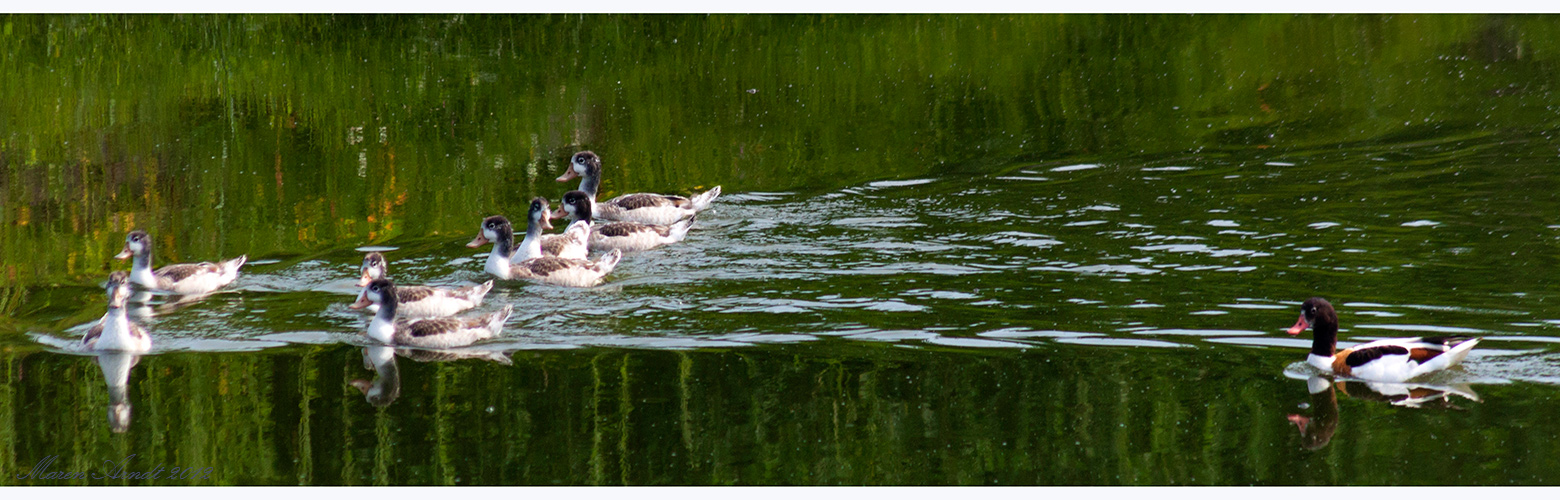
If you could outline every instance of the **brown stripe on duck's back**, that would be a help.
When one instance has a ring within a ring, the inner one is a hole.
[[[1346,376],[1352,374],[1352,367],[1358,367],[1387,355],[1402,355],[1409,354],[1409,349],[1401,346],[1387,345],[1355,350],[1356,349],[1348,349],[1335,354],[1333,365],[1333,371],[1338,374]]]
[[[1426,362],[1444,353],[1446,351],[1440,350],[1419,348],[1409,349],[1410,358],[1415,361],[1422,363]]]
[[[439,318],[437,319],[430,319],[420,320],[409,325],[409,330],[412,337],[423,337],[437,335],[455,331],[462,326],[462,321],[451,318]]]
[[[612,237],[624,237],[640,230],[645,225],[629,222],[615,222],[617,223],[604,224],[600,226],[597,232],[603,236]]]
[[[397,300],[402,303],[407,303],[419,301],[430,297],[435,294],[435,290],[429,287],[417,286],[410,286],[406,287],[396,287]]]
[[[166,266],[157,270],[154,274],[160,278],[165,278],[174,282],[180,281],[201,272],[221,273],[221,268],[215,264],[209,263],[194,263],[190,264],[177,264]]]
[[[614,201],[613,204],[628,210],[671,205],[676,205],[676,202],[664,196],[653,194],[633,194],[624,196]]]
[[[532,273],[538,276],[546,276],[552,273],[565,269],[569,267],[569,260],[555,257],[541,257],[543,258],[532,259],[524,263]]]

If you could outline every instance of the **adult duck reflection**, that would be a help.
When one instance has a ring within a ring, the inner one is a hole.
[[[1337,429],[1340,419],[1337,397],[1338,392],[1359,400],[1385,402],[1396,406],[1419,408],[1426,403],[1437,402],[1446,408],[1460,409],[1452,403],[1451,395],[1456,395],[1474,401],[1480,401],[1479,396],[1466,384],[1439,386],[1415,384],[1345,381],[1335,382],[1323,376],[1312,376],[1306,380],[1310,399],[1311,415],[1290,414],[1286,418],[1296,426],[1301,436],[1302,447],[1308,450],[1319,450],[1329,443]]]
[[[96,360],[102,371],[107,385],[109,397],[108,414],[111,430],[116,433],[125,433],[131,424],[131,406],[128,394],[128,387],[130,371],[139,362],[140,356],[136,354],[122,351],[105,351],[97,355]]]
[[[512,363],[507,354],[501,351],[474,349],[447,350],[411,349],[397,349],[391,346],[375,345],[364,348],[363,359],[365,369],[373,369],[376,373],[376,377],[373,381],[360,379],[350,381],[349,384],[361,391],[368,403],[376,407],[387,407],[400,396],[401,380],[396,357],[402,357],[419,362],[441,362],[468,359],[481,359],[507,365]]]

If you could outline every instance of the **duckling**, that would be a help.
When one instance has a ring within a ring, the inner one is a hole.
[[[527,232],[510,262],[517,264],[525,260],[545,256],[584,260],[588,259],[587,239],[590,225],[577,222],[568,226],[563,234],[555,235],[544,235],[541,231],[553,229],[549,220],[553,214],[545,198],[537,197],[532,200],[529,207]]]
[[[439,288],[424,286],[396,286],[397,299],[402,317],[415,318],[422,318],[450,316],[462,311],[480,306],[484,297],[493,286],[493,281],[489,280],[483,284],[457,288]],[[365,287],[374,280],[385,277],[387,270],[386,260],[380,252],[371,252],[365,256],[361,268],[362,275],[358,287]],[[378,313],[379,305],[368,305],[368,311]]]
[[[613,270],[622,257],[622,252],[614,250],[595,261],[544,256],[525,260],[517,264],[511,262],[515,252],[513,241],[513,230],[509,221],[501,216],[490,216],[483,221],[479,235],[466,246],[474,248],[491,242],[495,245],[484,267],[487,272],[502,279],[526,278],[544,283],[575,287],[589,287],[598,284],[605,275]],[[534,218],[532,224],[538,224]]]
[[[592,251],[619,250],[626,252],[638,252],[680,241],[685,237],[697,216],[691,216],[670,225],[656,225],[637,222],[608,222],[591,225],[588,246]],[[591,221],[593,206],[586,192],[575,190],[565,194],[558,213],[553,216],[561,218],[566,216],[576,220],[575,224]]]
[[[128,274],[122,271],[116,271],[110,275],[107,284],[108,308],[107,312],[98,323],[89,328],[82,340],[83,347],[90,350],[141,353],[150,351],[152,343],[151,338],[141,326],[129,320],[125,308],[131,293]]]
[[[672,195],[641,193],[625,194],[599,204],[595,201],[600,183],[601,159],[591,151],[582,151],[572,156],[570,168],[555,180],[565,182],[577,177],[582,177],[579,189],[588,195],[593,205],[593,215],[604,220],[638,222],[646,224],[669,225],[706,209],[721,192],[721,187],[717,186],[702,194],[689,198]]]
[[[114,258],[122,260],[134,256],[130,278],[132,282],[148,289],[163,291],[184,295],[205,294],[216,290],[236,280],[239,268],[247,261],[247,255],[218,263],[205,262],[168,265],[153,271],[151,267],[152,257],[152,240],[146,232],[137,230],[127,235],[125,248]]]
[[[512,312],[512,306],[506,305],[498,312],[473,317],[459,318],[397,319],[398,299],[395,285],[388,279],[380,278],[372,281],[351,308],[362,309],[375,302],[381,306],[371,321],[367,330],[368,336],[380,343],[414,347],[439,348],[459,347],[497,336],[502,330],[503,325]]]

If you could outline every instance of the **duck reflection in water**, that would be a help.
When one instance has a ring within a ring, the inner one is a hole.
[[[1427,403],[1435,402],[1446,408],[1461,409],[1453,404],[1451,396],[1456,395],[1477,402],[1481,399],[1467,384],[1440,386],[1417,384],[1341,381],[1335,382],[1323,376],[1311,376],[1307,381],[1312,416],[1290,414],[1286,418],[1296,426],[1301,436],[1302,447],[1308,450],[1319,450],[1329,443],[1337,429],[1340,419],[1336,392],[1361,400],[1384,402],[1397,406],[1418,408]]]
[[[139,362],[140,356],[136,354],[122,351],[104,351],[97,355],[96,360],[102,371],[106,381],[109,396],[108,416],[112,432],[123,433],[127,431],[131,422],[131,406],[128,394],[128,386],[130,371]]]
[[[397,349],[391,346],[379,345],[366,346],[363,353],[364,368],[376,371],[376,378],[372,381],[360,379],[349,381],[350,385],[360,390],[369,404],[380,408],[387,407],[400,396],[401,382],[396,356],[400,356],[418,362],[441,362],[468,359],[482,359],[506,365],[513,364],[507,353],[500,351],[473,349],[446,350],[410,349]]]

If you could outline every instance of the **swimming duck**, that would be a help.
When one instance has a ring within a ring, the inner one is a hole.
[[[102,351],[118,351],[136,353],[143,353],[149,351],[152,343],[149,335],[141,326],[129,320],[125,307],[131,293],[128,274],[122,271],[117,271],[111,274],[106,285],[108,300],[107,312],[98,323],[89,328],[82,340],[82,344],[86,349]]]
[[[635,222],[607,222],[590,225],[589,249],[601,251],[620,250],[624,252],[642,251],[680,241],[685,237],[697,217],[691,216],[670,225],[658,225]],[[553,216],[561,218],[567,216],[575,220],[575,224],[591,221],[593,207],[586,192],[576,190],[565,193],[560,206],[560,211]]]
[[[396,286],[396,290],[399,313],[402,317],[413,318],[440,317],[449,316],[465,310],[480,306],[485,295],[493,287],[493,281],[489,280],[483,284],[457,288],[439,288],[424,286]],[[385,277],[387,268],[386,260],[380,252],[372,252],[365,256],[361,268],[361,277],[358,287],[365,287],[374,280]],[[378,312],[379,305],[368,305],[370,312]]]
[[[515,252],[513,241],[513,232],[510,222],[502,216],[490,216],[483,221],[479,235],[466,246],[474,248],[489,243],[495,244],[484,268],[487,272],[502,279],[523,278],[556,285],[576,287],[589,287],[598,284],[605,275],[613,270],[622,257],[621,251],[614,250],[595,261],[542,256],[512,264],[512,258]]]
[[[376,407],[386,407],[395,401],[399,396],[401,385],[398,367],[395,358],[395,350],[392,346],[381,345],[364,347],[363,357],[365,364],[375,371],[377,376],[375,380],[353,380],[348,383],[361,391],[367,402]]]
[[[464,318],[397,319],[398,299],[395,285],[388,279],[380,278],[372,281],[351,308],[362,309],[373,303],[379,304],[380,308],[369,324],[367,335],[380,343],[414,347],[443,348],[463,346],[498,335],[512,311],[512,306],[505,305],[499,312]]]
[[[145,231],[136,230],[127,235],[125,248],[115,258],[123,260],[134,256],[130,281],[149,289],[187,295],[210,293],[236,280],[239,268],[247,261],[247,255],[218,263],[205,262],[168,265],[153,271],[151,267],[152,257],[152,240]]]
[[[661,225],[669,225],[707,209],[715,198],[721,194],[721,187],[717,186],[690,199],[682,196],[642,193],[625,194],[604,202],[596,203],[601,173],[601,159],[591,151],[582,151],[572,156],[570,168],[557,178],[557,182],[565,182],[577,177],[582,177],[579,190],[585,192],[596,207],[593,211],[594,216],[608,221],[627,221]]]
[[[1296,335],[1310,327],[1313,331],[1313,345],[1306,363],[1325,372],[1367,380],[1383,382],[1400,382],[1454,366],[1461,362],[1480,339],[1462,336],[1402,338],[1378,340],[1340,351],[1336,349],[1338,322],[1336,312],[1328,301],[1319,297],[1313,297],[1302,304],[1300,317],[1296,324],[1286,331],[1291,335]]]
[[[512,264],[535,258],[545,256],[584,260],[588,259],[587,241],[590,224],[577,222],[568,226],[563,234],[545,235],[541,232],[552,228],[549,219],[553,215],[545,198],[537,197],[531,201],[528,211],[528,224],[525,236],[511,260]]]

